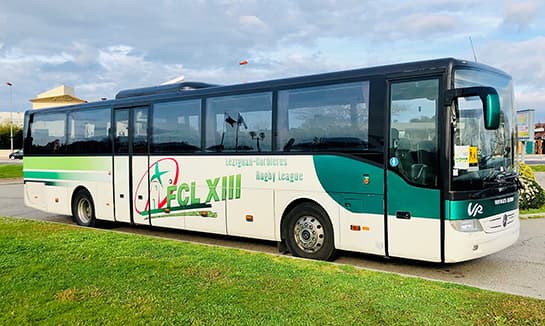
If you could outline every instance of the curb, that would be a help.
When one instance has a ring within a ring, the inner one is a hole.
[[[0,178],[0,184],[23,184],[23,178]]]

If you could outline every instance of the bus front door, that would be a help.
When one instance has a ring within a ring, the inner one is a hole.
[[[441,262],[441,208],[440,191],[438,187],[438,166],[437,119],[440,78],[428,77],[426,79],[391,81],[390,86],[390,120],[387,180],[387,189],[386,230],[389,256]]]

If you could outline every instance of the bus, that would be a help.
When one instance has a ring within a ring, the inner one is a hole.
[[[426,261],[450,263],[470,260],[497,252],[513,244],[519,237],[518,177],[515,165],[515,127],[512,79],[508,74],[483,64],[450,58],[445,58],[225,86],[191,82],[119,91],[114,99],[56,108],[26,111],[24,132],[24,197],[26,206],[57,214],[72,215],[77,225],[94,226],[96,219],[274,241],[282,252],[309,259],[332,260],[339,250]]]

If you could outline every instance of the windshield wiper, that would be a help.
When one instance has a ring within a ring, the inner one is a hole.
[[[489,186],[481,190],[472,194],[470,198],[478,198],[483,196],[487,192],[495,190],[499,192],[503,191],[502,187],[509,186],[515,186],[515,191],[522,188],[522,185],[519,180],[515,171],[508,172],[506,171],[500,172],[497,170],[493,170],[490,174],[483,178],[483,186]]]

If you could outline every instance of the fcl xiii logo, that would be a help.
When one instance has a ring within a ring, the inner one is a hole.
[[[163,158],[152,164],[140,179],[135,191],[133,204],[137,213],[143,216],[167,213],[174,211],[185,211],[212,207],[212,202],[216,202],[240,199],[241,195],[241,175],[239,174],[211,178],[198,183],[196,181],[186,182],[181,182],[180,167],[178,161],[173,158]],[[149,197],[146,195],[148,190],[148,179],[149,181]],[[145,202],[142,198],[148,198]]]
[[[178,162],[172,158],[163,158],[152,164],[140,179],[136,188],[133,204],[137,213],[142,215],[146,215],[151,211],[161,210],[167,207],[168,194],[167,193],[167,187],[173,185],[177,185],[180,175],[180,170]],[[150,189],[150,195],[147,201],[137,201],[138,194],[147,193],[147,183],[149,177]]]

